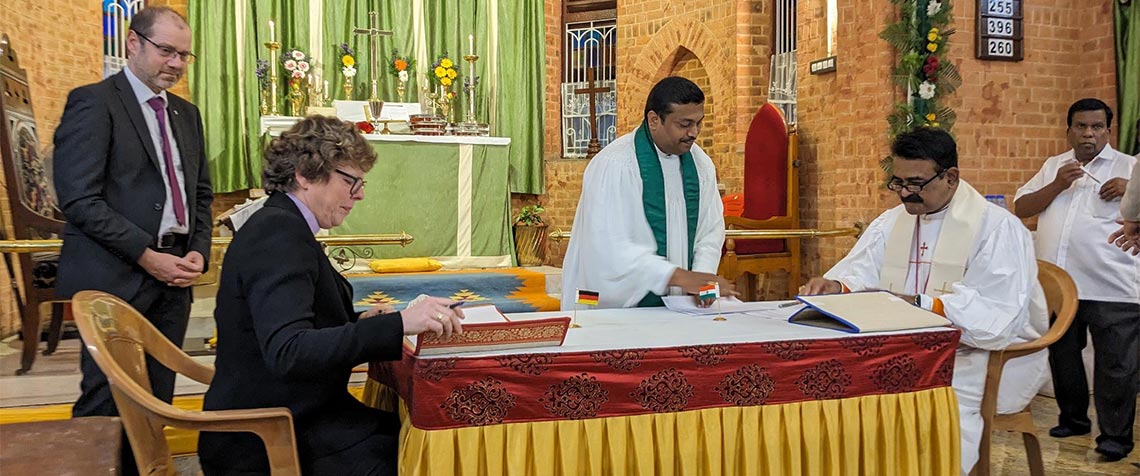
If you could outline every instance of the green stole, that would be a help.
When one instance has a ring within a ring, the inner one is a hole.
[[[667,258],[667,243],[665,189],[663,174],[660,161],[646,121],[644,121],[634,137],[636,156],[643,185],[642,197],[645,216],[657,241],[657,255]],[[680,157],[688,230],[688,269],[692,270],[693,260],[693,246],[696,234],[699,210],[700,190],[699,178],[692,152],[687,152]],[[651,291],[636,305],[640,307],[659,307],[664,305],[662,298]]]

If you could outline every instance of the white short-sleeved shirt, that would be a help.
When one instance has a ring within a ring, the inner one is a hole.
[[[1102,184],[1115,177],[1128,178],[1137,160],[1106,145],[1094,159],[1084,166],[1100,183],[1085,174],[1057,197],[1039,216],[1035,245],[1038,259],[1054,263],[1067,271],[1076,283],[1080,300],[1087,300],[1140,303],[1140,258],[1124,252],[1107,241],[1109,235],[1120,227],[1115,221],[1120,218],[1120,199],[1106,201],[1098,197]],[[1073,149],[1062,154],[1049,158],[1035,176],[1017,191],[1015,201],[1025,195],[1038,191],[1053,181],[1059,168],[1066,163],[1076,160]]]

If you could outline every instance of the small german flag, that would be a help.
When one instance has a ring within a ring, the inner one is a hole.
[[[598,305],[599,301],[599,292],[593,291],[578,289],[577,292],[577,304],[594,305]]]

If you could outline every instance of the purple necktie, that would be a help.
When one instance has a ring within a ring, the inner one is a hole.
[[[157,120],[166,172],[171,191],[175,216],[179,226],[185,226],[186,222],[185,211],[183,201],[183,194],[175,172],[169,139],[167,134],[165,100],[160,96],[155,96],[146,102],[155,112]]]

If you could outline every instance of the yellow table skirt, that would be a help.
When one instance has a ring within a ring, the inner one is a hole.
[[[422,430],[405,423],[400,432],[400,475],[482,475],[571,476],[594,475],[931,475],[959,475],[960,469],[958,406],[952,388],[944,387],[915,392],[751,407],[733,407],[619,417],[504,424],[446,430]],[[375,407],[392,410],[399,397],[390,388],[369,379],[362,400]],[[400,419],[408,422],[407,406],[399,400]]]

